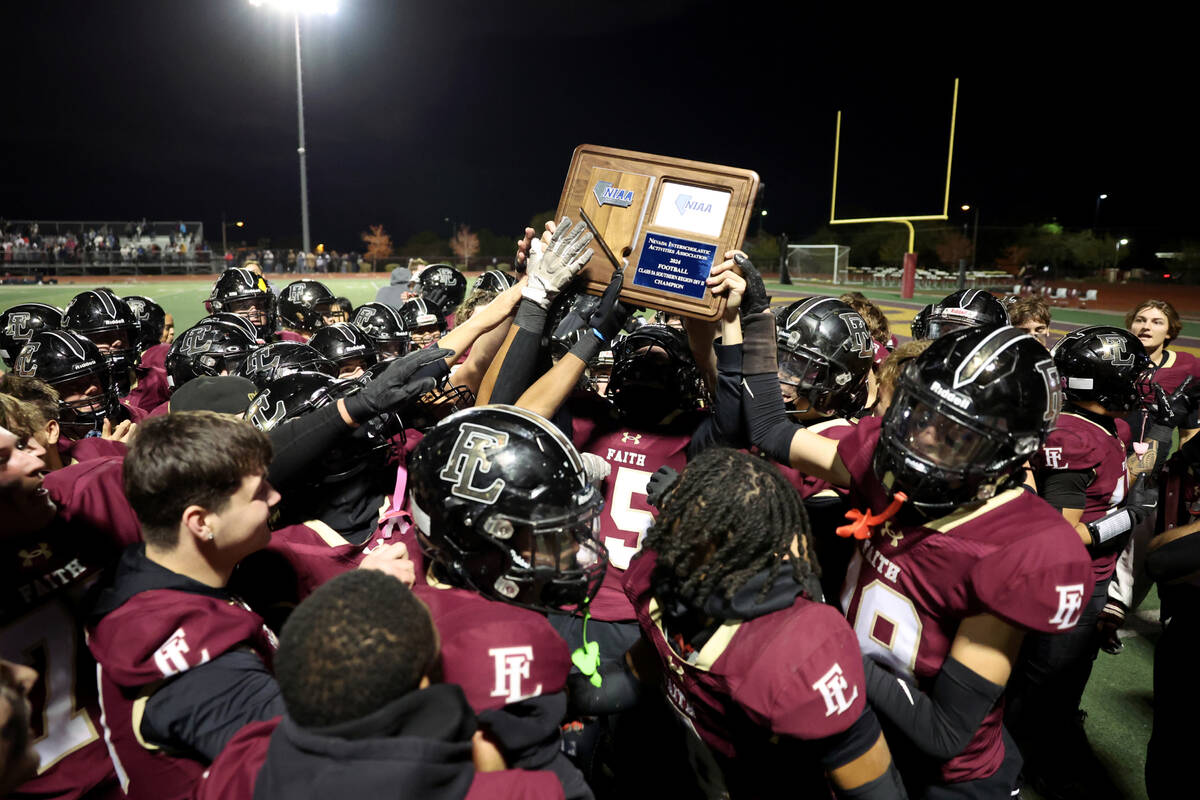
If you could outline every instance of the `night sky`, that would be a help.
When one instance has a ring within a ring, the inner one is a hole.
[[[844,110],[839,217],[940,212],[953,78],[962,78],[951,206],[978,204],[985,227],[1050,221],[1088,228],[1099,192],[1109,193],[1099,216],[1102,231],[1132,238],[1143,249],[1168,249],[1195,235],[1194,68],[1182,20],[1098,17],[1098,6],[1061,19],[991,3],[926,17],[872,18],[861,3],[833,15],[796,2],[783,14],[752,2],[459,2],[455,0],[342,0],[338,15],[302,21],[312,240],[345,250],[371,223],[383,223],[396,243],[421,230],[449,233],[445,218],[515,237],[534,213],[555,207],[574,146],[587,142],[756,169],[765,183],[766,230],[803,239],[828,219],[836,109]],[[3,4],[5,99],[0,216],[9,219],[202,219],[209,242],[219,246],[221,214],[248,222],[243,238],[299,236],[294,47],[291,17],[238,0],[78,1]]]

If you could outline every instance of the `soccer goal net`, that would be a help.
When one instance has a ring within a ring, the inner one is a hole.
[[[849,259],[850,247],[841,245],[788,245],[787,258],[786,262],[789,275],[793,280],[810,281],[823,281],[838,284],[849,282]]]

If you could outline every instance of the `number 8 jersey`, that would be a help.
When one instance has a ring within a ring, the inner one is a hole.
[[[1092,563],[1076,532],[1051,505],[1022,487],[1000,493],[988,501],[924,523],[889,519],[867,540],[862,541],[846,575],[842,603],[864,654],[898,673],[915,677],[921,689],[929,692],[964,618],[987,613],[1023,629],[1052,633],[1072,629],[1093,589]],[[874,473],[871,460],[880,435],[881,419],[869,417],[839,443],[838,454],[849,472],[851,507],[881,512],[891,500]],[[964,750],[940,766],[943,782],[951,783],[992,776],[1005,757],[1001,733],[1003,702],[990,711]]]

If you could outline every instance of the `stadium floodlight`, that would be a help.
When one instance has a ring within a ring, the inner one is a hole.
[[[338,11],[338,0],[249,0],[251,7],[269,6],[277,8],[282,11],[299,14],[320,14],[333,15]]]
[[[337,12],[338,5],[337,0],[249,0],[251,7],[268,6],[276,8],[293,16],[296,53],[296,64],[298,115],[298,147],[300,178],[303,252],[311,252],[306,169],[306,150],[304,124],[300,22],[300,15],[321,14],[331,15]]]

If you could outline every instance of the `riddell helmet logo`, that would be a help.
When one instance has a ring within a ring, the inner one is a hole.
[[[618,188],[608,181],[598,181],[594,187],[593,192],[598,204],[602,206],[607,204],[619,207],[629,207],[635,198],[633,190]]]

